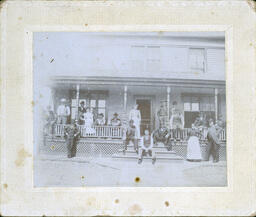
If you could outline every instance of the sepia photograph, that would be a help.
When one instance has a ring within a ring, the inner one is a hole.
[[[33,57],[34,125],[34,187],[69,187],[92,186],[128,187],[132,186],[149,187],[218,187],[227,185],[226,140],[225,43],[224,32],[64,32],[35,32],[33,36]]]
[[[55,0],[4,0],[0,7],[0,185],[0,216],[214,216],[255,216],[256,206],[256,108],[256,80],[255,1],[221,0],[160,0],[130,1],[110,0],[106,1],[70,0],[61,1]]]

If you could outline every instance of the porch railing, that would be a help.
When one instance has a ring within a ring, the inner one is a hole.
[[[78,125],[78,128],[80,132],[80,136],[82,137],[91,138],[114,138],[121,139],[123,136],[123,128],[120,126],[93,126],[89,129],[87,129],[83,126],[82,125]],[[60,124],[56,124],[55,127],[55,135],[58,136],[63,136],[64,134],[64,129],[66,125]]]
[[[124,128],[120,126],[93,126],[90,130],[86,130],[83,125],[78,125],[81,137],[90,138],[111,138],[122,139],[123,137]],[[180,131],[178,131],[175,136],[177,139],[184,140],[188,139],[190,128],[186,128],[179,132]],[[67,125],[60,124],[56,124],[55,127],[55,135],[58,136],[63,136],[64,134],[64,127]],[[225,142],[226,140],[226,131],[222,130],[219,136],[220,141]],[[202,140],[206,140],[207,138],[207,128],[206,128],[202,130],[200,139]]]

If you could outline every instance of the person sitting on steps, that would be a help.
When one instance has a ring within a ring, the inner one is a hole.
[[[132,120],[130,120],[129,123],[129,125],[125,133],[123,134],[125,135],[124,142],[124,148],[123,153],[124,155],[127,149],[128,144],[129,146],[130,141],[132,142],[134,146],[134,150],[138,153],[138,138],[136,128],[134,125],[134,121]]]
[[[145,129],[144,134],[145,135],[141,137],[140,144],[138,160],[139,165],[142,161],[143,155],[145,155],[149,154],[152,158],[152,164],[154,164],[156,160],[155,151],[153,149],[153,139],[151,135],[150,134],[148,129]]]
[[[159,142],[163,143],[165,147],[166,147],[168,151],[172,150],[172,141],[171,134],[167,128],[165,126],[161,125],[160,126],[157,130],[154,131],[153,136],[153,141],[156,146],[158,145],[158,141]]]

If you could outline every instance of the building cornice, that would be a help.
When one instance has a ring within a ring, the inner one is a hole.
[[[161,86],[166,87],[170,86],[171,87],[190,87],[211,88],[225,88],[225,81],[217,80],[213,80],[191,79],[181,79],[159,78],[154,78],[132,77],[108,77],[86,76],[88,77],[82,76],[55,76],[50,78],[52,85],[57,84],[76,84],[99,85],[114,85],[121,86],[125,85],[132,86]]]

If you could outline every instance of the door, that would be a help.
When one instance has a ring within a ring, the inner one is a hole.
[[[138,109],[140,110],[141,114],[141,124],[140,129],[141,135],[144,135],[144,131],[145,129],[149,129],[151,133],[152,129],[152,117],[151,119],[152,113],[152,107],[151,100],[149,99],[136,99],[136,103],[138,104]]]

